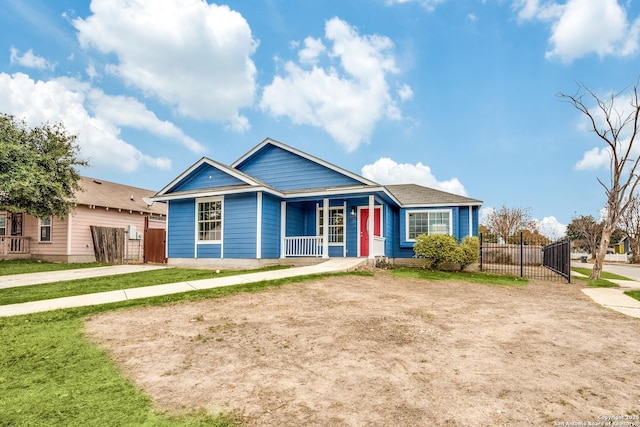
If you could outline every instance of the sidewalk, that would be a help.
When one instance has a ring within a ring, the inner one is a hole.
[[[251,283],[269,280],[316,274],[321,274],[353,270],[366,263],[366,259],[356,258],[336,258],[316,265],[244,274],[219,278],[204,279],[187,282],[182,282],[98,293],[0,306],[0,317],[6,317],[60,309],[96,305],[179,293],[197,290]],[[103,269],[100,275],[111,274]],[[68,275],[72,271],[78,272],[82,270],[69,270]],[[17,284],[16,286],[24,286],[27,284]],[[95,271],[96,276],[85,276],[88,277],[98,277]],[[71,276],[76,279],[81,276]]]
[[[639,301],[623,293],[630,290],[640,290],[640,282],[631,280],[624,280],[606,279],[620,286],[620,288],[585,288],[581,290],[595,302],[605,307],[635,318],[640,318],[640,301]],[[573,275],[581,275],[578,273],[572,272]]]

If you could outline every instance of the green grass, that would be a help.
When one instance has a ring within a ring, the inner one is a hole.
[[[130,383],[117,369],[104,352],[86,340],[83,334],[83,320],[86,316],[104,312],[134,307],[163,305],[183,301],[215,298],[242,292],[256,292],[293,283],[315,280],[329,276],[359,275],[373,275],[369,273],[339,273],[330,275],[314,275],[211,289],[103,305],[61,310],[0,319],[0,400],[0,426],[105,426],[198,427],[202,426],[227,427],[239,425],[241,421],[232,414],[207,414],[202,412],[176,416],[161,414],[153,410],[149,397]]]
[[[625,294],[639,301],[640,301],[640,292],[639,290],[635,290],[633,291],[629,291],[625,292]]]
[[[63,270],[85,268],[108,266],[110,264],[98,263],[63,263],[41,262],[34,260],[0,260],[0,276],[17,274],[21,274]]]
[[[572,279],[579,280],[587,283],[588,287],[613,288],[620,287],[615,283],[610,281],[607,279],[618,280],[632,280],[632,279],[609,272],[601,271],[600,279],[590,279],[589,276],[592,270],[590,268],[574,267],[570,269],[587,277],[572,275]]]
[[[523,286],[528,283],[528,279],[515,276],[507,275],[499,275],[476,272],[463,272],[435,271],[416,268],[397,268],[392,270],[392,276],[399,278],[413,278],[422,279],[430,281],[461,281],[480,284],[507,286]]]
[[[285,266],[277,266],[256,270],[224,270],[217,274],[214,270],[170,268],[101,277],[63,281],[52,283],[0,289],[0,305],[4,305],[92,293],[102,292],[171,283],[204,279],[215,277],[221,277],[246,273],[286,268]]]

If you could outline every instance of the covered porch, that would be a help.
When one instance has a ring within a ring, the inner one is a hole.
[[[28,257],[30,253],[30,237],[14,236],[0,236],[0,259],[11,259]]]
[[[325,258],[348,257],[362,257],[373,258],[386,255],[386,238],[382,224],[384,204],[373,195],[361,195],[341,196],[320,199],[285,201],[281,202],[281,223],[280,238],[281,258],[310,257]]]

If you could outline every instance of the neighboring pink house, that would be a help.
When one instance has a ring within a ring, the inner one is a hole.
[[[95,262],[94,249],[90,226],[116,227],[126,229],[125,260],[132,262],[164,262],[164,248],[154,248],[155,254],[148,254],[145,261],[145,242],[147,235],[146,230],[165,230],[166,226],[167,211],[165,203],[152,203],[147,199],[156,193],[153,191],[86,177],[82,177],[79,183],[83,190],[76,194],[76,206],[64,221],[55,217],[42,220],[23,213],[16,214],[0,211],[0,259],[28,258],[58,262]],[[149,243],[147,250],[153,249]],[[164,244],[164,237],[159,240]]]

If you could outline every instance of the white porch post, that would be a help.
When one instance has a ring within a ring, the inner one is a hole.
[[[469,237],[473,236],[473,206],[469,206]]]
[[[374,217],[375,213],[374,208],[374,196],[370,194],[369,199],[369,204],[368,231],[369,249],[369,253],[368,258],[373,259],[374,257],[373,253],[374,239]]]
[[[322,258],[329,258],[328,250],[329,246],[329,231],[328,233],[329,227],[329,199],[324,197],[323,202],[323,249]]]
[[[256,234],[256,258],[261,259],[262,235],[262,193],[258,191],[257,196],[257,211]]]
[[[287,204],[284,200],[281,203],[281,216],[280,220],[281,224],[280,230],[281,238],[281,246],[280,257],[285,259],[286,255],[286,246],[285,242],[286,232],[286,214]]]

